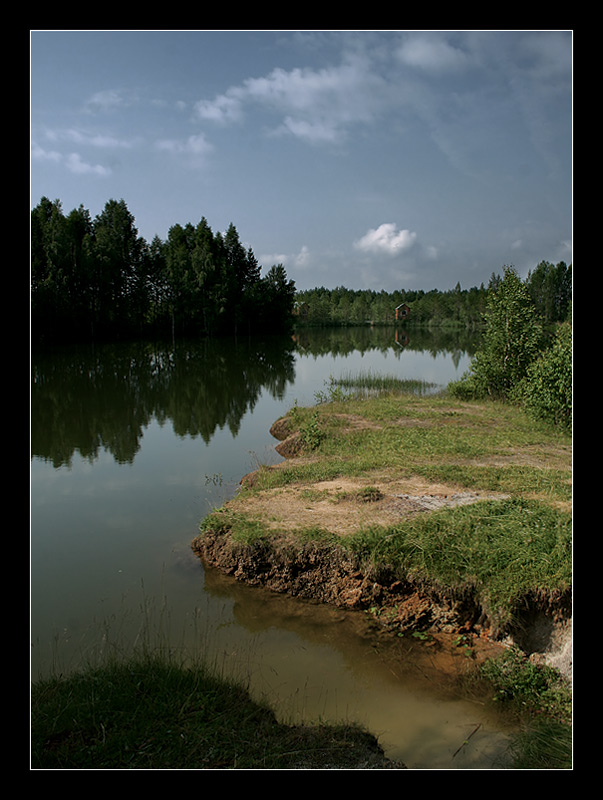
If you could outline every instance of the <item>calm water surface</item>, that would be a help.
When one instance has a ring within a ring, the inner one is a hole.
[[[331,376],[368,371],[445,385],[467,369],[472,351],[470,343],[416,337],[402,345],[385,329],[308,332],[293,339],[183,342],[172,345],[146,344],[63,349],[33,356],[31,442],[31,660],[33,678],[53,670],[66,671],[110,648],[129,650],[142,641],[165,642],[195,656],[201,652],[227,674],[243,679],[257,697],[267,697],[280,718],[287,721],[356,720],[377,735],[388,756],[417,769],[490,769],[504,750],[507,739],[500,723],[489,717],[482,705],[455,697],[425,654],[401,645],[376,641],[364,616],[305,603],[240,584],[204,568],[189,548],[203,516],[232,496],[242,476],[262,463],[279,462],[268,428],[295,403],[312,404]]]

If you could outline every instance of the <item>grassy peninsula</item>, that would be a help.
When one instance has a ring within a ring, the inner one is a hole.
[[[568,432],[546,421],[537,422],[520,407],[505,402],[465,400],[387,378],[364,376],[345,382],[334,381],[313,407],[295,407],[271,429],[286,460],[275,466],[263,466],[245,479],[237,497],[205,518],[194,547],[205,561],[249,582],[370,613],[395,636],[429,636],[445,631],[475,659],[476,671],[493,684],[496,700],[517,711],[524,725],[518,744],[517,763],[526,768],[567,768],[571,761],[571,658],[564,649],[571,638],[572,559],[571,506],[572,493],[571,438]],[[502,656],[478,658],[484,640],[513,644]]]
[[[280,450],[290,456],[276,467],[262,467],[248,479],[236,498],[204,519],[198,545],[211,534],[227,535],[236,560],[250,549],[264,552],[258,563],[266,564],[266,552],[273,549],[275,558],[293,558],[285,553],[303,545],[345,551],[371,579],[384,573],[388,579],[433,592],[452,602],[460,602],[495,637],[524,629],[527,609],[555,613],[567,609],[571,588],[571,441],[569,435],[546,423],[537,423],[518,408],[507,403],[466,401],[443,394],[425,395],[390,390],[367,394],[331,392],[331,399],[309,408],[294,408],[272,431],[283,440]]]
[[[348,558],[366,585],[394,590],[371,595],[339,578],[331,584],[335,603],[339,587],[348,606],[363,608],[397,636],[429,631],[454,618],[458,639],[470,653],[477,628],[493,636],[521,631],[537,611],[562,620],[571,592],[571,444],[569,435],[546,423],[536,423],[520,409],[504,403],[468,401],[379,378],[379,386],[366,376],[346,383],[332,383],[312,408],[295,407],[273,430],[288,458],[275,467],[261,467],[246,480],[235,498],[203,520],[201,533],[194,546],[204,556],[207,540],[219,541],[223,568],[240,570],[242,579],[265,581],[280,563],[280,590],[298,588],[310,552],[320,583],[308,580],[308,596],[320,597],[316,586],[330,583],[324,579]],[[203,666],[182,666],[167,658],[146,657],[120,660],[65,678],[53,678],[34,684],[32,698],[32,767],[40,769],[361,769],[404,768],[386,761],[374,737],[352,725],[287,726],[277,722],[269,709],[250,700],[243,688],[215,676]],[[492,695],[522,720],[522,733],[513,744],[516,768],[567,768],[571,764],[570,689],[552,666],[527,660],[525,653],[513,648],[501,662],[476,663],[476,675],[492,684]],[[434,606],[448,604],[448,617],[404,616],[404,598],[418,593]]]

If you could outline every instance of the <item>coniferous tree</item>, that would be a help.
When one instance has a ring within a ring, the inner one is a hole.
[[[175,224],[169,228],[165,251],[165,259],[167,292],[169,300],[172,333],[174,337],[176,330],[176,326],[186,326],[190,316],[191,295],[194,291],[194,283],[192,279],[192,272],[191,253],[193,242],[192,228],[190,224],[186,226]]]
[[[31,227],[31,301],[33,330],[39,335],[53,337],[63,335],[67,316],[69,311],[69,288],[68,247],[64,214],[59,199],[52,202],[45,196],[32,212]]]
[[[271,267],[262,281],[261,289],[263,298],[262,307],[265,323],[268,322],[280,330],[287,330],[291,324],[293,308],[295,301],[295,283],[287,278],[286,272],[282,263]]]
[[[148,300],[147,322],[152,330],[161,330],[166,324],[169,319],[169,290],[166,267],[166,250],[164,242],[156,235],[149,244],[143,248],[144,273]]]
[[[203,330],[209,333],[213,332],[216,322],[216,305],[219,294],[218,288],[219,278],[219,266],[217,261],[216,246],[213,233],[205,217],[202,217],[195,230],[194,243],[191,259],[195,285],[195,291]]]
[[[141,247],[133,215],[129,211],[124,201],[109,200],[102,211],[94,220],[93,229],[92,259],[93,267],[94,316],[96,322],[102,329],[125,330],[131,321],[130,314],[135,313],[140,301],[139,293],[141,289],[139,274]]]

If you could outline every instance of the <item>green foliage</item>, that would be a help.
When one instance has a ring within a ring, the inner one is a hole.
[[[134,218],[123,201],[110,200],[93,222],[83,207],[64,216],[60,202],[43,198],[31,214],[31,319],[33,341],[80,340],[114,338],[150,333],[169,334],[226,333],[267,331],[283,332],[291,326],[295,292],[294,282],[288,280],[282,265],[272,266],[264,277],[252,250],[244,248],[232,223],[225,234],[213,233],[205,217],[196,225],[172,225],[165,243],[155,236],[150,244],[137,234]]]
[[[546,324],[556,323],[568,320],[571,312],[572,298],[572,270],[563,261],[555,265],[543,260],[535,269],[528,274],[526,285],[536,308]]]
[[[296,403],[290,412],[291,418],[300,435],[303,443],[306,449],[312,451],[317,449],[325,437],[325,434],[321,427],[319,415],[317,409],[300,409]]]
[[[472,364],[470,382],[474,392],[479,397],[508,398],[512,390],[526,374],[528,367],[540,352],[544,341],[543,326],[527,290],[514,269],[506,267],[503,278],[488,296],[486,315],[486,327],[481,348],[476,354]]]
[[[572,395],[573,381],[572,358],[572,330],[569,323],[563,323],[556,331],[552,345],[529,366],[525,377],[516,387],[514,396],[534,419],[545,420],[553,423],[566,430],[570,430],[572,423]]]
[[[543,663],[535,663],[529,660],[525,653],[516,648],[511,648],[500,657],[486,661],[481,669],[483,675],[493,687],[495,701],[513,705],[520,710],[546,710],[547,714],[558,721],[567,722],[571,720],[571,694],[566,684],[562,681],[558,672],[553,668]]]
[[[572,691],[569,685],[555,669],[544,663],[535,663],[517,648],[510,648],[502,656],[487,660],[481,667],[480,672],[494,691],[493,699],[520,718],[523,724],[522,729],[511,737],[509,751],[514,769],[572,769]]]
[[[476,328],[481,324],[488,290],[482,286],[463,291],[458,283],[454,290],[449,291],[397,290],[392,292],[369,290],[351,290],[344,287],[329,289],[322,287],[298,292],[296,300],[297,325],[315,327],[364,325],[368,323],[376,325],[391,325],[395,323],[395,308],[404,303],[411,308],[410,315],[403,325],[413,326],[418,325],[439,327]]]
[[[522,405],[532,418],[552,423],[566,430],[571,429],[572,413],[572,331],[570,321],[558,325],[552,338],[547,338],[540,308],[548,321],[560,319],[567,315],[571,306],[571,271],[562,263],[554,267],[543,262],[524,284],[512,268],[505,268],[504,277],[492,281],[485,318],[486,326],[481,345],[472,362],[469,372],[459,381],[449,384],[448,391],[452,396],[467,400],[488,397],[511,401]],[[549,284],[548,293],[542,287]]]
[[[295,300],[295,283],[288,279],[284,268],[282,264],[272,266],[258,287],[257,297],[260,304],[260,312],[265,319],[273,320],[278,329],[286,329],[291,323],[291,315]]]

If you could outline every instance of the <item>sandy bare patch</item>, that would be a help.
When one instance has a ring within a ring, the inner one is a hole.
[[[268,528],[284,532],[313,527],[318,527],[343,536],[367,526],[385,526],[394,524],[403,517],[423,512],[496,498],[501,499],[504,495],[473,491],[461,492],[447,485],[430,483],[419,478],[396,480],[373,474],[360,479],[346,478],[316,482],[310,485],[302,484],[261,491],[251,494],[241,494],[230,503],[235,510],[244,512],[253,518],[261,520]]]

